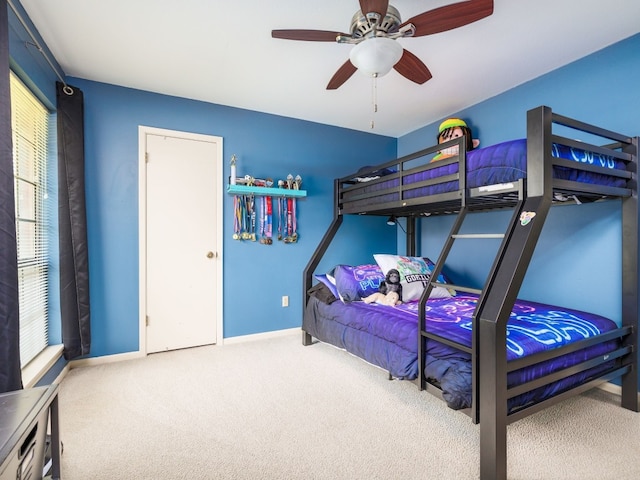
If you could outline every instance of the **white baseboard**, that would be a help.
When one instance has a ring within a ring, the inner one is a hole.
[[[220,343],[225,345],[238,343],[242,343],[251,341],[260,340],[277,337],[287,336],[295,334],[301,334],[301,330],[299,326],[295,328],[274,331],[255,334],[226,338]]]
[[[69,361],[69,366],[71,369],[81,367],[99,365],[141,358],[147,356],[141,352],[137,351],[136,352],[132,352],[88,358]]]
[[[141,358],[147,355],[139,351],[132,352],[73,360],[70,361],[67,366],[70,369],[88,366],[100,365]],[[241,336],[222,339],[217,345],[228,344],[241,343],[296,334],[301,332],[300,327],[281,330]]]
[[[69,361],[53,382],[53,384],[60,384],[71,369],[75,368],[105,364],[140,358],[146,356],[140,352],[131,352],[129,353],[119,354],[88,358]]]
[[[596,388],[598,388],[609,393],[611,393],[620,396],[622,392],[622,390],[620,386],[607,382],[601,384]]]
[[[609,393],[616,394],[614,395],[621,396],[622,394],[622,390],[621,386],[608,382],[602,384],[597,387],[598,388]],[[638,392],[638,403],[640,403],[640,392]]]

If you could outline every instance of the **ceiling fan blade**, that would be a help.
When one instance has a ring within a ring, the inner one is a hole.
[[[382,19],[386,16],[389,4],[389,0],[360,0],[359,2],[362,13],[366,15],[368,13],[377,13]]]
[[[351,36],[351,35],[339,32],[316,30],[294,29],[286,29],[282,30],[272,30],[272,37],[280,39],[295,40],[307,41],[334,42],[336,41],[337,36]]]
[[[493,0],[468,0],[437,8],[418,15],[404,22],[399,28],[401,28],[408,24],[414,24],[416,31],[414,36],[423,36],[442,32],[463,26],[472,23],[488,16],[493,13],[494,4]]]
[[[416,56],[404,48],[402,57],[394,67],[395,70],[406,78],[418,84],[423,84],[432,78],[432,74],[423,62]]]
[[[356,72],[357,68],[352,64],[350,60],[347,60],[336,72],[329,82],[327,86],[327,90],[334,90],[338,88],[342,85]]]

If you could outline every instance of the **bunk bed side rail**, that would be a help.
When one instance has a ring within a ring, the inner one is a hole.
[[[382,164],[360,169],[357,174],[364,177],[386,168],[393,168],[436,153],[445,146],[453,146],[462,142],[457,139],[453,139],[445,144],[441,144],[432,146]],[[338,182],[342,185],[350,182],[358,175],[350,175],[338,179]],[[402,171],[400,168],[398,171]]]
[[[587,391],[602,384],[626,374],[630,373],[630,367],[623,367],[602,375],[578,386],[558,394],[548,399],[513,412],[508,415],[507,423],[509,424],[545,409],[566,399]]]
[[[618,142],[601,146],[578,140],[571,139],[564,136],[553,134],[552,138],[552,142],[571,147],[606,156],[619,159],[628,162],[632,161],[632,156],[622,150],[623,145],[629,144],[631,139],[625,143]]]
[[[402,210],[412,206],[432,205],[444,202],[455,202],[459,205],[464,196],[466,180],[460,172],[466,172],[466,146],[464,137],[459,137],[449,141],[432,146],[390,162],[361,170],[356,174],[338,179],[339,191],[338,200],[341,213],[373,213],[382,214]],[[411,177],[435,169],[445,167],[451,164],[458,164],[457,173],[435,176],[433,178],[416,182]],[[447,184],[453,182],[457,182],[457,189],[434,195],[416,195],[420,188]],[[460,154],[433,162],[433,156],[441,150],[457,145]],[[355,178],[373,176],[369,181],[357,182]],[[367,203],[367,199],[378,198],[380,202]],[[384,169],[394,169],[394,171],[381,175]]]
[[[537,354],[527,356],[520,359],[509,361],[507,371],[510,372],[546,361],[596,345],[618,338],[623,338],[633,333],[633,329],[627,326],[595,336],[586,338],[582,340],[570,343],[562,347],[541,352]]]
[[[342,185],[341,199],[350,201],[359,200],[389,193],[394,193],[400,191],[399,187],[406,185],[412,189],[424,186],[430,186],[458,179],[459,173],[441,176],[420,182],[412,182],[409,184],[403,181],[406,176],[424,172],[454,163],[459,163],[458,156],[438,161],[438,163],[431,163],[407,169],[403,169],[401,172],[391,173],[366,182],[354,183],[351,181],[344,182]],[[400,179],[399,185],[386,188],[383,187],[379,189],[371,191],[371,187],[394,179]]]
[[[570,169],[596,173],[613,177],[621,178],[627,180],[631,179],[632,175],[629,171],[620,169],[604,167],[587,163],[578,163],[572,160],[562,159],[554,157],[554,165],[566,167]]]
[[[624,347],[615,351],[571,366],[558,371],[508,389],[507,397],[510,398],[529,392],[535,389],[564,379],[575,374],[577,374],[611,361],[615,360],[627,355],[631,352],[631,347]],[[608,369],[609,372],[620,368],[628,368],[628,364],[621,367],[616,366]]]
[[[571,118],[556,113],[552,113],[552,117],[551,119],[554,124],[560,125],[592,134],[615,141],[628,144],[631,143],[631,138],[622,134],[606,129],[584,122]],[[550,108],[549,111],[551,113]]]
[[[576,171],[588,172],[625,180],[628,188],[607,186],[576,181],[553,179],[554,190],[570,192],[577,194],[583,193],[593,196],[626,197],[631,196],[635,187],[632,177],[635,167],[633,167],[635,160],[632,137],[554,113],[547,107],[540,107],[547,109],[545,113],[551,117],[544,120],[549,123],[544,135],[549,135],[550,141],[545,142],[545,161],[550,161],[555,166]],[[560,145],[583,152],[582,155],[570,160],[555,157],[549,151],[550,145]],[[587,135],[588,140],[578,140],[570,138],[565,135],[558,135],[553,131],[556,126],[566,127],[570,133],[574,132]],[[623,162],[626,168],[614,167],[615,162]],[[599,141],[606,140],[606,144],[600,145],[594,144],[595,140]]]

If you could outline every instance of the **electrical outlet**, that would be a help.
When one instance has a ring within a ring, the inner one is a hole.
[[[286,296],[282,296],[282,307],[288,307],[289,305],[289,297],[285,295]]]

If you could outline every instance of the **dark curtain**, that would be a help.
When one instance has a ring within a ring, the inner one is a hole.
[[[58,156],[60,282],[60,303],[62,323],[62,338],[64,346],[64,357],[68,360],[89,354],[91,342],[88,250],[85,193],[84,166],[84,105],[82,92],[77,88],[57,82]]]
[[[8,29],[8,19],[7,4],[5,0],[0,0],[0,196],[0,393],[22,389],[19,343],[19,311],[16,234],[12,148],[10,91]]]

